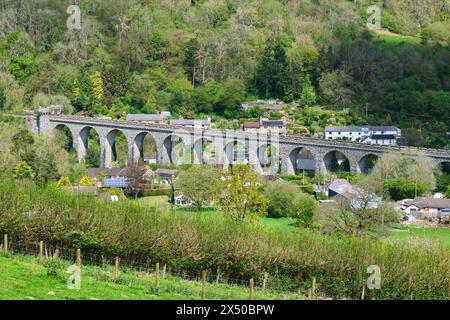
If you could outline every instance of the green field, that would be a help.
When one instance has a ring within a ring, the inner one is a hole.
[[[160,290],[155,290],[155,278],[153,274],[148,275],[129,270],[121,273],[116,280],[112,269],[89,266],[82,266],[81,277],[81,288],[77,290],[68,288],[66,284],[66,278],[70,276],[61,271],[61,275],[56,276],[47,274],[47,270],[44,266],[36,263],[33,258],[21,256],[9,257],[0,256],[0,300],[97,300],[146,300],[201,299],[201,282],[184,280],[170,275],[160,279]],[[235,285],[206,283],[206,299],[221,299],[246,300],[249,296],[249,288]],[[267,300],[272,299],[278,300],[289,299],[305,299],[298,294],[281,294],[255,288],[255,299]]]
[[[450,229],[440,228],[421,227],[413,226],[407,227],[409,228],[398,230],[393,230],[387,238],[388,241],[404,241],[417,239],[427,241],[437,241],[450,248]]]

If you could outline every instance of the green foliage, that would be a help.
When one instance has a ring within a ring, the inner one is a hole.
[[[30,242],[40,239],[50,246],[57,244],[71,251],[80,248],[82,252],[90,251],[112,258],[118,256],[147,265],[152,265],[163,260],[173,272],[196,272],[207,269],[215,270],[220,267],[221,277],[246,280],[250,277],[271,271],[268,286],[278,282],[283,289],[290,288],[297,291],[300,283],[307,290],[314,275],[322,293],[332,298],[358,298],[361,294],[361,283],[367,280],[367,256],[373,256],[382,262],[383,290],[369,290],[367,299],[448,299],[448,276],[450,261],[448,249],[434,242],[430,244],[420,242],[413,246],[408,242],[386,242],[379,240],[341,236],[327,236],[313,230],[304,229],[279,231],[256,224],[230,224],[229,220],[220,215],[202,214],[188,214],[184,212],[160,212],[126,201],[113,203],[91,198],[75,198],[53,186],[42,188],[28,184],[18,184],[3,178],[0,182],[0,228],[14,239]],[[408,277],[416,279],[414,286],[408,286]],[[23,212],[39,212],[39,215],[24,215]]]
[[[312,225],[314,216],[317,206],[317,202],[311,195],[300,193],[295,195],[295,196],[292,200],[292,205],[296,213],[292,216],[296,219],[299,226],[309,227]]]
[[[67,265],[68,264],[64,261],[58,258],[50,258],[43,260],[43,261],[42,265],[45,267],[47,276],[50,277],[63,281],[68,277],[65,273]]]
[[[295,197],[299,192],[299,188],[295,184],[280,180],[273,182],[269,182],[267,187],[264,192],[265,195],[268,201],[268,214],[273,217],[292,217],[296,216],[296,208],[293,201]]]
[[[176,183],[176,188],[186,196],[193,201],[195,206],[199,209],[213,201],[216,195],[217,189],[221,175],[221,171],[209,165],[194,165],[188,169],[179,173]]]
[[[30,165],[29,165],[24,161],[20,161],[17,165],[14,171],[14,178],[19,179],[33,179],[35,178],[35,174],[32,169]]]
[[[241,224],[247,219],[251,219],[257,216],[264,216],[267,212],[267,200],[259,193],[258,188],[259,181],[258,176],[248,165],[233,165],[219,181],[216,197],[216,202],[227,215],[234,221]]]
[[[27,57],[16,57],[11,63],[9,72],[15,77],[16,81],[17,80],[21,83],[25,83],[28,77],[29,77],[34,73],[36,72],[36,66],[33,60]]]
[[[57,184],[58,188],[70,186],[72,186],[71,182],[68,176],[62,176],[59,180]]]
[[[416,196],[420,196],[428,191],[427,187],[422,183],[418,182],[417,184],[415,183],[409,182],[404,178],[399,178],[395,179],[389,179],[385,180],[384,185],[387,189],[392,199],[396,201],[404,199],[412,199],[416,197]]]
[[[95,184],[90,178],[89,176],[84,176],[80,179],[79,184],[81,186],[94,186]]]
[[[0,109],[4,109],[6,106],[6,96],[4,88],[1,88],[0,86]]]

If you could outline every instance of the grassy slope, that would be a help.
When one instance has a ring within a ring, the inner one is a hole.
[[[160,289],[157,293],[154,288],[155,279],[153,275],[148,275],[131,271],[122,272],[118,280],[112,280],[112,270],[106,270],[98,267],[82,266],[81,290],[73,290],[66,287],[66,274],[61,278],[49,276],[45,267],[37,263],[31,257],[8,257],[0,256],[0,299],[8,299],[19,300],[26,299],[49,300],[79,299],[84,300],[94,299],[108,300],[153,300],[159,299],[163,300],[178,299],[201,299],[201,282],[189,281],[170,276],[161,279]],[[234,285],[214,284],[207,283],[206,294],[207,299],[232,299],[243,300],[248,299],[248,288]],[[255,299],[300,299],[300,295],[292,294],[281,294],[255,289]]]
[[[450,229],[445,229],[441,228],[439,229],[427,227],[420,227],[412,226],[406,229],[400,230],[392,231],[390,235],[386,240],[394,240],[406,241],[412,239],[424,240],[433,241],[438,241],[449,248],[450,248]]]

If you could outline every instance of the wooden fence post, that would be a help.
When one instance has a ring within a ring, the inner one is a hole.
[[[254,280],[252,277],[250,280],[250,300],[253,300],[254,298]]]
[[[312,298],[315,299],[316,299],[316,279],[317,278],[313,277],[312,288]]]
[[[220,268],[218,265],[217,269],[216,282],[218,285],[220,278]]]
[[[156,289],[160,288],[159,287],[159,274],[160,272],[159,263],[156,263]]]
[[[365,285],[363,285],[361,296],[361,300],[364,300],[365,298]]]
[[[118,278],[119,274],[119,270],[120,258],[118,257],[116,257],[115,262],[115,278]]]
[[[6,233],[4,236],[4,245],[3,243],[4,251],[5,256],[8,252],[8,236]]]
[[[312,298],[312,291],[310,287],[308,290],[308,300],[311,300]]]
[[[77,249],[76,256],[76,264],[79,269],[81,269],[81,250],[79,249]]]
[[[268,278],[268,274],[267,271],[264,275],[263,283],[262,288],[264,291],[266,288]]]
[[[166,264],[164,264],[162,272],[162,277],[164,280],[166,273]]]
[[[202,271],[202,300],[206,300],[206,271]]]
[[[39,261],[42,262],[43,258],[43,242],[41,239],[39,246]]]

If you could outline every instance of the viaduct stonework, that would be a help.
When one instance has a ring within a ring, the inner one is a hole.
[[[139,122],[75,116],[59,115],[43,112],[35,114],[29,113],[25,116],[27,125],[32,131],[41,134],[48,134],[57,129],[68,128],[71,132],[73,144],[80,161],[86,156],[88,145],[89,130],[96,130],[100,140],[100,150],[101,167],[112,167],[113,154],[117,133],[122,132],[128,141],[128,164],[132,163],[143,157],[143,141],[148,134],[153,138],[156,149],[156,162],[161,163],[179,163],[191,160],[195,163],[207,162],[226,167],[235,162],[242,160],[250,164],[252,168],[260,173],[274,173],[293,174],[303,169],[314,171],[318,173],[325,173],[333,170],[335,164],[345,161],[350,172],[367,172],[369,160],[379,156],[385,152],[395,151],[411,155],[427,155],[440,164],[450,163],[450,150],[444,150],[389,146],[381,146],[350,142],[309,138],[291,135],[284,136],[276,134],[267,136],[235,130],[207,129],[196,129],[157,124],[146,124]]]

